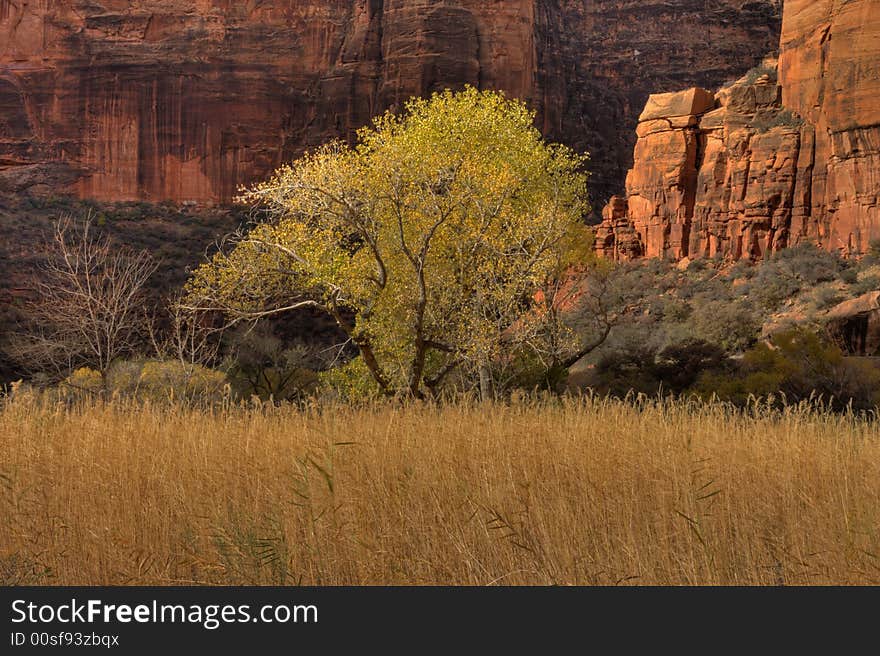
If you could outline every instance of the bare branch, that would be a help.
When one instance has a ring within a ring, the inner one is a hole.
[[[36,298],[28,307],[29,323],[25,332],[12,341],[12,356],[31,371],[50,370],[62,377],[76,367],[89,366],[104,374],[115,360],[138,350],[145,344],[149,329],[144,316],[145,286],[158,266],[148,253],[114,246],[108,238],[94,235],[90,214],[79,227],[69,217],[57,221],[48,248],[48,256],[36,286]]]

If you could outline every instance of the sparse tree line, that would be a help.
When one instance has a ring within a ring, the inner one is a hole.
[[[853,365],[810,330],[781,331],[777,342],[759,343],[762,321],[807,290],[824,297],[815,301],[826,305],[849,290],[875,285],[868,262],[856,273],[832,257],[805,251],[814,280],[777,263],[776,278],[762,277],[762,266],[740,271],[711,262],[680,269],[661,263],[615,267],[594,257],[590,230],[582,222],[588,210],[586,158],[543,141],[526,106],[497,94],[470,89],[410,102],[402,115],[386,114],[359,132],[356,146],[334,142],[278,171],[272,179],[246,192],[242,199],[259,209],[259,219],[227,237],[180,291],[159,304],[147,291],[160,263],[146,253],[113,244],[87,216],[59,221],[47,244],[45,263],[23,320],[3,337],[2,350],[33,380],[76,392],[212,398],[226,394],[286,400],[322,393],[353,400],[383,397],[425,399],[470,392],[490,401],[518,388],[561,390],[574,381],[609,393],[694,393],[743,403],[751,395],[787,394],[798,399],[818,393],[868,409],[877,403],[880,377],[874,368]],[[328,316],[343,337],[335,348],[315,349],[279,335],[272,329],[278,319],[304,310]]]

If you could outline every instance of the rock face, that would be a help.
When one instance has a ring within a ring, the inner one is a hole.
[[[502,89],[531,103],[539,112],[539,124],[548,137],[593,153],[595,203],[622,189],[623,174],[631,163],[635,117],[651,90],[672,86],[716,85],[743,72],[778,45],[781,0],[639,0],[504,0],[91,0],[0,0],[0,191],[71,192],[104,200],[163,200],[211,202],[230,200],[239,186],[264,177],[284,161],[334,136],[348,138],[374,115],[416,94],[466,84]]]
[[[638,125],[633,169],[628,173],[625,198],[614,197],[606,208],[597,235],[597,250],[609,258],[626,259],[643,256],[677,259],[712,256],[759,259],[788,245],[809,242],[853,256],[865,252],[870,242],[880,235],[880,0],[821,1],[788,0],[785,5],[780,63],[771,59],[716,95],[700,89],[651,97]]]
[[[781,106],[781,91],[776,81],[776,62],[771,60],[716,95],[701,89],[651,96],[638,126],[634,166],[627,176],[627,198],[614,197],[597,232],[597,247],[605,256],[623,260],[639,257],[665,257],[675,260],[719,255],[735,258],[757,258],[787,245],[792,239],[792,211],[801,141],[801,119]]]
[[[629,199],[614,198],[603,218],[611,224],[611,231],[603,234],[600,229],[597,241],[605,250],[616,245],[619,253],[625,257],[660,256],[673,248],[675,258],[687,256],[689,231],[694,209],[701,135],[699,125],[699,117],[714,107],[715,95],[702,89],[694,88],[683,92],[652,95],[639,119],[638,138],[634,156],[638,166],[630,171],[626,182]]]
[[[830,310],[826,316],[826,331],[829,336],[846,354],[858,356],[880,356],[880,291],[875,291],[842,303]]]
[[[795,200],[794,213],[798,227],[805,223],[805,232],[831,249],[863,253],[871,240],[880,237],[880,0],[787,0],[779,66],[784,105],[803,116],[809,126],[803,130],[804,156],[799,164],[801,174]]]

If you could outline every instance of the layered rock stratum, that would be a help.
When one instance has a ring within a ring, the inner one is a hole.
[[[741,74],[778,46],[781,0],[493,0],[0,0],[0,191],[76,195],[110,201],[125,200],[223,202],[233,197],[239,186],[267,176],[282,163],[333,137],[349,138],[374,115],[417,94],[467,84],[500,89],[529,102],[539,113],[538,124],[549,138],[592,153],[594,203],[600,206],[612,193],[622,191],[624,174],[632,162],[636,117],[651,91],[697,85],[714,87]]]
[[[880,0],[786,0],[779,61],[769,60],[733,84],[713,93],[700,88],[651,96],[639,120],[633,167],[627,175],[625,196],[614,196],[603,211],[603,222],[597,231],[597,250],[609,258],[631,259],[643,256],[680,259],[711,256],[757,260],[784,247],[808,242],[849,256],[865,253],[873,240],[880,238]]]

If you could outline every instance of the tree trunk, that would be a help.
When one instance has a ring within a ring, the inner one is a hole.
[[[411,365],[408,383],[410,396],[420,400],[424,400],[424,395],[422,391],[422,384],[426,360],[427,348],[425,342],[421,337],[417,337],[416,342],[416,353]]]
[[[495,399],[494,398],[493,383],[490,369],[487,363],[480,364],[479,372],[480,392],[482,402],[486,403]]]

